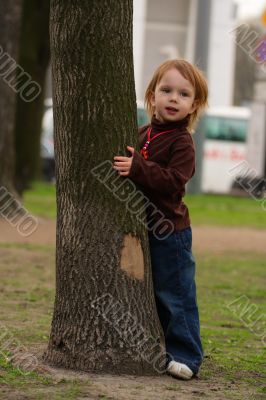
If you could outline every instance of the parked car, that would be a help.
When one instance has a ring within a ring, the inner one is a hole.
[[[46,108],[43,118],[42,124],[41,143],[41,149],[40,147],[41,155],[41,165],[43,177],[46,181],[51,182],[55,179],[55,171],[54,148],[53,124],[53,115],[52,106]]]
[[[45,110],[43,119],[42,123],[41,146],[41,153],[42,173],[45,180],[50,182],[54,181],[55,177],[54,145],[53,124],[53,118],[52,99],[45,99]],[[148,123],[149,119],[144,108],[143,102],[137,102],[137,110],[138,126],[142,126]]]
[[[203,149],[202,176],[202,191],[205,193],[209,192],[214,193],[226,194],[230,193],[234,186],[234,177],[229,173],[236,164],[246,160],[247,152],[247,143],[248,127],[251,114],[249,108],[241,107],[214,107],[208,109],[202,119],[202,124],[204,131],[205,137]]]
[[[144,106],[144,102],[142,101],[137,101],[137,119],[138,127],[142,126],[149,123],[150,119],[148,116]]]

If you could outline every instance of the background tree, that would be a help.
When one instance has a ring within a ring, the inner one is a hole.
[[[137,137],[136,104],[133,69],[132,30],[133,0],[76,0],[52,0],[50,24],[55,134],[57,201],[56,294],[49,344],[43,359],[52,364],[76,369],[117,373],[154,373],[155,358],[162,358],[159,324],[154,302],[146,228],[127,210],[125,202],[121,201],[91,173],[103,162],[103,169],[116,154],[125,154],[126,145],[136,146]],[[115,185],[125,183],[124,178],[112,174],[106,167],[104,176],[117,181]],[[126,190],[118,196],[125,196]]]
[[[257,16],[259,17],[246,19],[236,30],[236,50],[234,98],[234,104],[238,106],[244,106],[250,104],[255,101],[261,102],[265,101],[264,89],[266,80],[265,74],[263,68],[263,59],[259,57],[260,52],[258,47],[260,43],[265,37],[265,27],[261,22],[261,16]],[[263,57],[262,51],[260,57]]]
[[[235,61],[234,82],[234,104],[238,106],[242,106],[254,100],[254,91],[255,75],[256,65],[254,61],[241,47],[236,44],[236,57]],[[236,32],[236,43],[238,43],[243,37],[243,30],[241,30]],[[254,27],[250,25],[251,21],[249,21],[250,31],[254,29]],[[254,30],[257,32],[257,29]]]
[[[21,17],[21,12],[22,0],[11,0],[9,1],[0,1],[0,36],[1,40],[0,45],[1,74],[0,81],[0,118],[1,122],[0,127],[0,187],[4,186],[8,190],[13,193],[14,191],[14,165],[15,161],[14,142],[15,109],[16,105],[16,94],[8,84],[3,80],[4,72],[7,71],[11,63],[10,58],[17,59],[19,44],[19,36]],[[7,56],[3,55],[7,52]]]
[[[42,119],[44,106],[45,84],[46,73],[50,58],[49,39],[49,18],[50,2],[47,0],[23,0],[23,7],[22,24],[20,38],[20,51],[18,61],[19,65],[30,75],[32,80],[38,83],[42,89],[40,94],[32,102],[25,102],[22,97],[18,95],[17,99],[15,137],[16,159],[16,189],[21,193],[28,187],[31,181],[40,177],[40,140]]]

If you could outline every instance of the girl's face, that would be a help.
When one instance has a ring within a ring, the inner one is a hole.
[[[155,106],[155,117],[162,122],[168,122],[179,121],[185,118],[189,114],[193,113],[196,108],[195,101],[195,90],[191,83],[181,75],[181,74],[177,69],[173,68],[165,72],[161,79],[157,84],[155,91],[151,100],[152,106]]]

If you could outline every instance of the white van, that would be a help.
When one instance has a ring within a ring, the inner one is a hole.
[[[203,192],[222,193],[230,193],[234,183],[234,178],[229,171],[239,163],[247,158],[247,145],[248,127],[251,115],[250,109],[242,107],[214,107],[207,110],[200,125],[204,132],[205,139],[203,149],[202,176],[201,187]]]
[[[195,136],[198,129],[203,130],[205,138],[203,148],[201,189],[203,192],[220,193],[228,194],[232,189],[234,182],[234,178],[229,171],[239,163],[247,158],[247,143],[248,127],[251,115],[250,109],[242,107],[214,107],[208,109],[202,118],[200,124],[196,130]],[[44,115],[42,129],[42,157],[44,160],[45,169],[44,174],[49,181],[54,177],[54,160],[53,137],[53,119],[52,104],[51,100],[45,103],[46,110]],[[149,119],[145,110],[143,102],[137,101],[137,107],[138,127],[148,123]]]
[[[247,145],[248,129],[251,116],[251,112],[249,108],[241,107],[214,107],[207,109],[198,126],[195,135],[199,134],[204,139],[203,143],[201,189],[204,192],[227,194],[231,192],[234,185],[234,177],[230,172],[237,164],[246,159],[247,155]],[[138,116],[143,115],[143,120],[147,115],[144,109],[143,103],[138,102]],[[147,119],[142,123],[147,123]]]

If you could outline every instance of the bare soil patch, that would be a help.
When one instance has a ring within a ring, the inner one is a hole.
[[[211,250],[214,253],[229,251],[236,252],[242,251],[266,253],[266,230],[238,227],[196,226],[191,228],[193,229],[193,245],[194,251],[202,252]],[[39,224],[35,232],[33,232],[30,236],[26,237],[21,236],[17,229],[4,220],[0,218],[0,242],[12,243],[10,242],[46,245],[55,245],[56,229],[56,225],[54,220],[48,220],[39,218]]]

